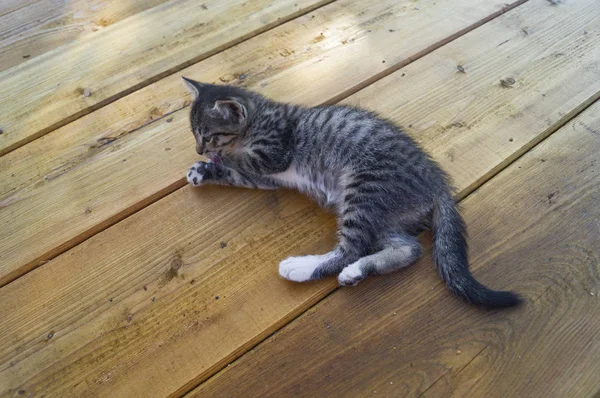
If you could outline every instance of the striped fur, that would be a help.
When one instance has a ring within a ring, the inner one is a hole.
[[[387,273],[409,265],[417,260],[421,253],[421,247],[416,237],[425,228],[434,228],[434,259],[440,273],[452,292],[469,301],[487,308],[507,307],[518,304],[520,300],[514,293],[492,291],[477,282],[468,270],[466,229],[454,202],[447,176],[434,161],[395,125],[365,110],[344,106],[322,106],[310,108],[274,102],[256,93],[236,87],[204,84],[183,78],[195,97],[190,117],[198,153],[209,158],[210,162],[197,162],[188,173],[188,181],[195,186],[212,183],[253,188],[272,189],[283,186],[298,189],[337,213],[339,243],[330,253],[316,256],[292,257],[280,262],[280,273],[284,278],[298,282],[338,275],[340,285],[353,285],[370,275]]]

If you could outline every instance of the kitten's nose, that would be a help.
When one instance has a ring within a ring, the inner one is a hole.
[[[204,151],[204,146],[200,144],[197,144],[196,147],[196,151],[199,155],[203,155]]]

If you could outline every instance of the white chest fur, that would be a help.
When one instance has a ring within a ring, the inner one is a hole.
[[[284,185],[291,188],[295,188],[299,190],[304,192],[312,190],[313,183],[308,179],[304,176],[299,174],[294,164],[292,164],[285,172],[277,173],[270,176],[279,181]]]
[[[333,204],[339,195],[336,195],[335,190],[325,184],[325,177],[321,175],[314,176],[314,179],[312,180],[299,173],[295,165],[293,164],[285,171],[280,173],[272,174],[270,177],[275,179],[281,182],[281,184],[290,188],[294,188],[311,196],[322,204]]]

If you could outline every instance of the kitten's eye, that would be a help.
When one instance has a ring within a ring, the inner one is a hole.
[[[214,137],[210,137],[207,141],[207,143],[211,144],[215,142],[215,137],[213,136]]]

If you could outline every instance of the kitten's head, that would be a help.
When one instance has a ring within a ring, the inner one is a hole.
[[[233,86],[222,86],[202,83],[183,77],[186,86],[194,97],[190,115],[191,128],[196,140],[196,150],[198,154],[203,155],[213,160],[230,155],[241,140],[248,125],[250,118],[249,114],[254,108],[253,101],[249,92]]]

